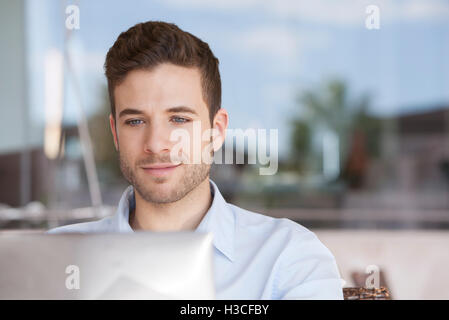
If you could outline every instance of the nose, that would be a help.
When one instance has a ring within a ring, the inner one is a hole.
[[[144,151],[145,153],[160,154],[165,153],[170,151],[170,143],[169,138],[170,134],[167,128],[164,128],[164,126],[154,122],[147,127],[147,132],[145,132],[145,138]]]

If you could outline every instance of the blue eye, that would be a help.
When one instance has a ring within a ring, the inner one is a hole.
[[[141,120],[142,121],[144,120],[135,119],[131,119],[133,120],[128,120],[125,122],[127,125],[134,126],[138,126],[136,125],[140,124]]]
[[[190,120],[180,117],[173,117],[172,120],[173,121],[176,123],[185,123],[189,121]]]

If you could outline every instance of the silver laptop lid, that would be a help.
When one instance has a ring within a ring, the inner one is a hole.
[[[83,234],[0,234],[0,299],[214,299],[213,257],[212,234],[188,232],[155,233],[151,232],[137,232],[133,233]]]

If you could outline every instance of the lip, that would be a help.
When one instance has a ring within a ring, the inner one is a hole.
[[[156,164],[146,167],[142,167],[143,170],[148,174],[159,177],[161,176],[165,176],[169,174],[174,171],[177,167],[181,165],[181,164],[174,165],[172,164]]]

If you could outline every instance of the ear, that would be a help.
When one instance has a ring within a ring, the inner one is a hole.
[[[115,147],[118,152],[118,141],[116,128],[115,124],[115,120],[111,113],[109,116],[109,118],[110,126],[113,137]]]
[[[226,110],[222,108],[220,108],[214,117],[212,125],[212,128],[217,130],[219,134],[219,135],[214,138],[213,142],[213,146],[214,152],[215,152],[221,148],[225,140],[226,134],[226,130],[228,126],[228,114]]]

